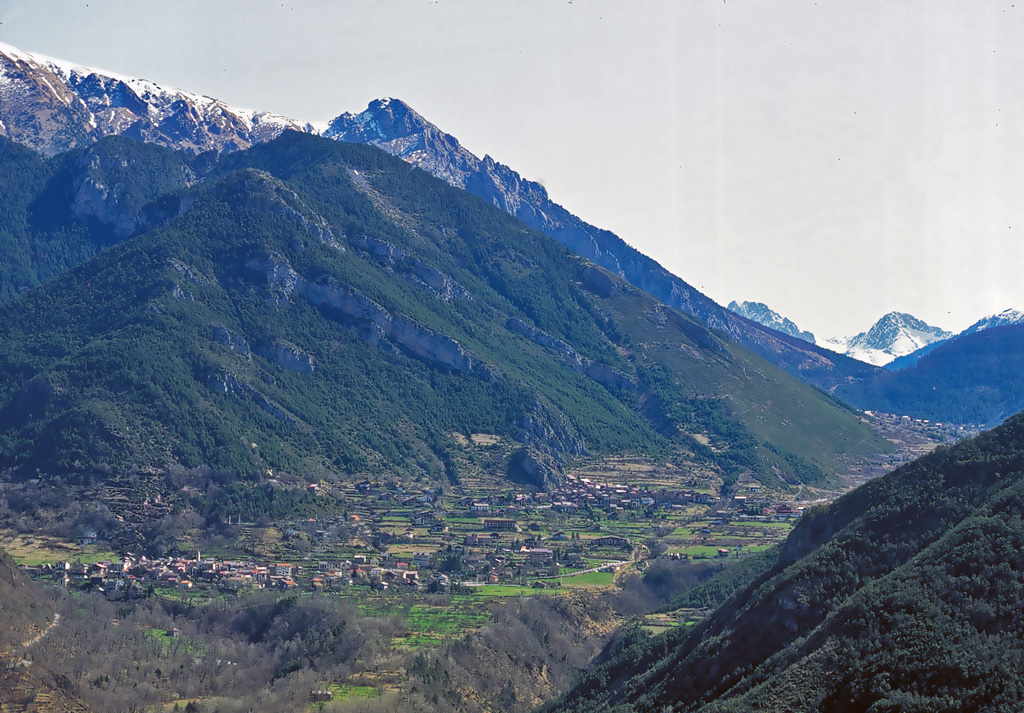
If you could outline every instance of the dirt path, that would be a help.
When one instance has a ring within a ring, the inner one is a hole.
[[[20,648],[23,655],[29,647],[30,648],[42,640],[59,624],[61,617],[60,613],[55,613],[53,620],[49,626],[30,640],[23,642]],[[22,664],[26,663],[23,659]]]

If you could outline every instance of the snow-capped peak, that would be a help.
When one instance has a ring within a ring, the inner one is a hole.
[[[776,331],[798,338],[813,344],[816,340],[811,332],[800,330],[795,323],[776,312],[763,303],[745,301],[740,303],[733,301],[728,304],[728,309],[744,317]]]
[[[0,85],[3,95],[0,104],[0,134],[49,154],[56,153],[109,134],[128,134],[145,141],[200,151],[239,149],[274,138],[286,129],[315,133],[313,126],[278,114],[236,107],[214,98],[140,79],[28,52],[0,42]],[[48,111],[57,102],[73,113],[44,126],[23,119]]]
[[[913,352],[933,342],[950,338],[951,333],[928,324],[906,313],[892,312],[883,316],[866,332],[860,333],[852,337],[827,339],[824,344],[829,348],[859,360],[879,366],[884,366],[896,358]]]

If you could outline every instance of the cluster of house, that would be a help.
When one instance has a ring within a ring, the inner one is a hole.
[[[295,589],[301,581],[315,590],[340,584],[347,585],[364,578],[370,584],[385,584],[377,588],[387,588],[387,582],[398,582],[413,588],[420,586],[418,568],[430,565],[430,554],[418,552],[410,562],[396,562],[393,566],[383,567],[378,559],[362,555],[340,562],[318,562],[315,570],[290,563],[261,563],[203,558],[197,553],[196,558],[172,557],[149,559],[144,556],[137,558],[129,556],[118,562],[105,561],[89,564],[65,562],[35,566],[22,566],[22,570],[33,577],[48,577],[65,586],[94,586],[106,591],[115,591],[125,587],[152,585],[188,589],[198,586],[232,590],[260,588]],[[447,577],[440,575],[437,580],[447,586]]]

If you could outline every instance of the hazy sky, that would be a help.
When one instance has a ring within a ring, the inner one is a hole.
[[[479,155],[487,154],[547,186],[552,198],[591,223],[609,229],[721,303],[734,299],[763,301],[821,337],[858,332],[889,310],[906,311],[946,329],[960,329],[984,315],[1024,303],[1024,10],[1011,2],[921,0],[914,2],[755,0],[488,0],[265,2],[261,0],[109,1],[0,0],[0,40],[16,47],[207,94],[237,105],[321,123],[385,95],[401,98]]]

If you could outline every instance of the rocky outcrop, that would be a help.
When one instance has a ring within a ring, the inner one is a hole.
[[[185,163],[178,163],[173,170],[164,171],[159,180],[153,183],[159,188],[139,190],[134,181],[127,179],[131,174],[131,162],[116,146],[91,147],[80,154],[76,162],[74,178],[70,187],[71,197],[70,208],[73,215],[82,221],[94,220],[108,227],[119,238],[125,238],[133,234],[140,225],[143,204],[155,197],[154,193],[170,191],[195,185],[196,175]]]
[[[590,359],[579,354],[568,344],[515,318],[511,318],[506,323],[507,328],[515,333],[519,334],[555,353],[567,367],[575,371],[585,375],[602,385],[608,388],[635,390],[637,385],[628,377],[612,367],[594,362]]]
[[[211,279],[195,268],[175,258],[171,258],[167,262],[173,269],[188,280],[197,284],[206,285],[211,283]]]
[[[279,420],[293,423],[297,420],[281,406],[268,399],[261,393],[250,385],[241,381],[233,374],[227,371],[222,371],[209,375],[206,382],[208,387],[216,391],[226,394],[230,394],[253,403],[264,412]]]
[[[302,296],[312,304],[341,319],[361,329],[371,341],[379,345],[386,340],[411,355],[438,366],[462,373],[471,372],[476,362],[456,340],[434,331],[403,316],[393,316],[384,307],[349,288],[343,288],[330,284],[308,284],[303,285]]]
[[[457,341],[401,315],[393,315],[381,305],[348,287],[341,287],[330,281],[310,282],[297,273],[280,253],[272,253],[264,257],[254,257],[245,262],[247,268],[262,275],[266,281],[267,299],[280,305],[288,304],[297,294],[330,317],[356,328],[365,339],[383,348],[394,347],[436,366],[463,373],[473,370],[478,363]],[[483,376],[492,377],[488,369]]]
[[[591,264],[581,266],[579,273],[579,278],[583,287],[599,297],[607,298],[612,296],[620,291],[620,286],[614,280],[609,273]]]
[[[226,347],[231,351],[236,353],[250,362],[252,360],[250,347],[248,343],[244,338],[230,330],[226,327],[222,325],[214,328],[212,337],[214,341]]]
[[[245,267],[264,276],[266,280],[265,288],[267,301],[280,305],[290,304],[293,296],[299,288],[300,284],[306,283],[291,266],[287,259],[279,253],[272,252],[265,256],[251,258],[245,261]]]
[[[457,299],[472,299],[471,294],[463,286],[434,267],[415,257],[389,242],[366,236],[353,240],[353,243],[377,259],[389,265],[396,273],[401,274],[429,290],[437,297],[447,303]]]
[[[280,342],[276,342],[269,345],[260,345],[255,351],[261,356],[284,369],[305,374],[312,374],[315,368],[313,358],[301,349],[292,345]]]
[[[344,251],[327,220],[307,206],[298,194],[289,188],[284,183],[265,172],[255,169],[247,169],[235,187],[236,192],[235,199],[248,211],[265,211],[284,218],[324,244]]]
[[[517,484],[541,491],[552,491],[565,481],[563,467],[550,456],[525,447],[518,450],[511,456],[506,473],[507,477]]]
[[[525,413],[514,424],[520,429],[516,436],[516,440],[532,448],[536,451],[550,455],[559,465],[564,465],[566,456],[579,456],[586,452],[585,443],[577,430],[567,416],[546,400],[538,397],[534,402],[529,412]]]
[[[540,489],[549,489],[564,481],[564,469],[568,457],[583,455],[586,451],[584,441],[567,416],[545,399],[538,396],[529,411],[520,417],[515,424],[519,431],[514,438],[525,446],[515,452],[509,461],[507,476],[515,482]]]

